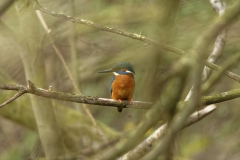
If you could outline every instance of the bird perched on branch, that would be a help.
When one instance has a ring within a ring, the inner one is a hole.
[[[114,75],[111,80],[110,85],[110,90],[112,99],[119,100],[121,103],[122,101],[123,100],[127,100],[132,102],[132,98],[134,93],[135,86],[135,82],[134,77],[135,72],[130,62],[120,62],[115,65],[110,69],[99,71],[99,73],[102,73],[113,72]],[[122,108],[120,107],[118,107],[118,111],[121,112],[122,112]]]

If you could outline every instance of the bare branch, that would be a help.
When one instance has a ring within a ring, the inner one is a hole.
[[[29,82],[28,87],[23,86],[19,85],[1,84],[0,85],[0,89],[9,90],[22,91],[23,89],[25,93],[28,93],[47,98],[49,98],[66,101],[74,102],[79,103],[83,103],[88,104],[106,106],[117,107],[128,108],[143,109],[147,109],[154,103],[149,102],[133,101],[134,102],[124,101],[120,102],[116,100],[103,98],[87,96],[82,96],[82,95],[66,93],[53,91],[54,90],[47,90],[40,88],[36,87],[31,81],[27,81]]]
[[[51,90],[47,90],[40,88],[36,87],[31,81],[27,81],[29,82],[28,87],[20,85],[2,84],[0,84],[0,89],[4,90],[8,90],[23,91],[24,93],[28,93],[39,96],[47,98],[50,98],[59,100],[73,102],[78,103],[82,103],[96,105],[115,107],[131,108],[138,109],[149,109],[153,103],[152,102],[132,101],[134,102],[124,101],[120,102],[116,100],[104,98],[94,97],[90,96],[86,96],[61,92],[59,92]],[[240,97],[240,89],[235,89],[229,91],[214,95],[210,96],[203,96],[202,99],[202,105],[208,105],[212,104],[219,103]],[[183,104],[187,102],[185,102],[178,102]]]
[[[152,149],[152,145],[166,133],[167,125],[168,124],[165,124],[160,127],[150,136],[146,139],[134,149],[131,151],[127,153],[118,159],[119,160],[131,160],[138,159],[142,157]],[[197,111],[190,115],[185,125],[182,129],[199,121],[211,113],[216,109],[216,106],[212,105],[210,105],[205,108],[199,111]]]

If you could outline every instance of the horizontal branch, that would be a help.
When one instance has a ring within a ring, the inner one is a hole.
[[[64,13],[63,12],[57,13],[53,11],[49,10],[39,4],[38,0],[34,0],[36,4],[35,3],[34,8],[35,10],[39,10],[43,13],[49,14],[49,15],[66,20],[72,21],[73,23],[77,23],[81,24],[97,29],[108,32],[120,35],[134,39],[138,40],[157,47],[161,47],[161,48],[179,55],[183,55],[188,53],[175,47],[170,46],[162,43],[159,43],[141,34],[127,32],[116,28],[104,25],[99,24],[89,20],[80,18],[77,18],[67,15]],[[240,76],[230,71],[227,71],[223,73],[230,78],[240,83]],[[221,69],[221,67],[213,63],[206,61],[205,60],[205,65],[212,69],[217,71]]]
[[[233,89],[235,90],[231,90],[226,92],[222,92],[222,93],[210,96],[204,96],[202,99],[202,103],[203,105],[207,105],[219,103],[225,101],[231,100],[237,98],[239,98],[240,96],[240,89]]]
[[[153,103],[151,102],[133,101],[133,102],[122,100],[124,101],[120,102],[116,100],[111,99],[80,95],[54,91],[52,90],[48,90],[36,87],[31,81],[28,81],[28,86],[18,85],[4,84],[0,84],[0,89],[5,90],[12,90],[19,91],[19,94],[17,94],[12,98],[2,104],[1,107],[5,103],[7,104],[11,102],[25,93],[29,93],[35,95],[47,98],[50,98],[59,100],[72,102],[79,103],[83,103],[87,104],[104,106],[117,107],[127,108],[142,109],[149,109]],[[202,99],[202,105],[207,105],[219,103],[230,100],[240,97],[240,89],[236,89],[232,90],[214,95],[208,96],[203,96]],[[180,103],[184,104],[186,102],[180,102]]]
[[[76,94],[72,94],[68,93],[54,91],[52,90],[48,90],[36,87],[31,81],[28,81],[28,86],[18,85],[4,84],[0,84],[0,89],[5,90],[13,90],[18,91],[20,92],[7,101],[0,105],[1,107],[9,103],[26,93],[28,93],[39,96],[47,98],[50,98],[59,100],[73,102],[78,103],[82,103],[96,105],[115,107],[129,108],[142,109],[149,109],[153,103],[151,102],[133,101],[133,102],[122,100],[124,101],[120,102],[116,100],[111,99],[103,98],[88,96],[84,96]],[[240,97],[240,89],[236,89],[232,90],[214,95],[208,96],[203,96],[202,99],[202,105],[207,105],[219,103],[230,100]],[[184,104],[186,102],[179,102]]]
[[[22,91],[20,92],[28,93],[39,96],[47,98],[49,98],[66,101],[78,103],[83,103],[88,104],[105,106],[118,107],[127,108],[144,109],[148,109],[153,103],[148,102],[132,101],[134,102],[124,101],[124,100],[121,102],[116,100],[103,98],[88,96],[84,96],[76,94],[74,94],[59,92],[51,90],[48,90],[36,87],[31,81],[28,81],[28,86],[16,85],[4,84],[0,84],[0,89],[9,90]]]

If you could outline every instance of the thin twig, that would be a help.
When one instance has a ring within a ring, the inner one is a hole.
[[[236,53],[225,61],[222,65],[222,69],[218,72],[210,77],[207,82],[205,82],[202,86],[202,91],[203,93],[209,90],[211,86],[213,86],[216,82],[220,80],[221,75],[228,69],[232,67],[238,63],[240,59],[240,52],[238,52]]]
[[[9,99],[5,102],[0,105],[0,109],[1,108],[12,102],[18,98],[19,97],[26,93],[26,90],[22,90],[20,91],[11,98]]]
[[[234,80],[238,82],[239,84],[240,82],[240,76],[239,75],[232,72],[228,70],[224,72],[225,75]],[[207,66],[214,70],[218,71],[222,70],[222,67],[219,66],[213,63],[207,62],[206,60],[205,65]]]

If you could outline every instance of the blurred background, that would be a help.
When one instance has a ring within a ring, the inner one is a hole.
[[[156,54],[155,47],[130,38],[106,32],[93,28],[54,17],[47,14],[42,14],[50,30],[55,44],[60,51],[76,82],[83,95],[95,96],[105,98],[110,98],[110,82],[112,74],[101,74],[96,72],[109,68],[121,61],[127,61],[131,62],[136,72],[135,76],[136,86],[133,100],[140,101],[154,102],[160,95],[161,88],[157,84],[161,78],[179,58],[177,54],[162,50],[160,54]],[[121,29],[128,32],[141,34],[154,40],[187,51],[192,47],[193,43],[217,16],[209,1],[195,0],[187,0],[173,1],[161,0],[157,1],[151,0],[104,0],[98,1],[76,0],[54,0],[50,1],[40,0],[40,4],[48,9],[58,13],[64,13],[71,16],[90,20],[97,23]],[[0,84],[6,83],[27,85],[28,77],[35,77],[30,80],[39,87],[47,89],[51,85],[53,90],[70,93],[76,93],[62,63],[56,54],[51,43],[35,13],[32,1],[19,0],[15,2],[1,15],[0,30]],[[185,129],[178,134],[174,147],[174,159],[194,159],[198,160],[225,159],[237,160],[240,156],[240,112],[239,99],[218,104],[217,110],[199,122]],[[42,145],[37,131],[36,124],[29,95],[24,95],[0,110],[0,160],[15,160],[36,159],[44,156]],[[70,148],[71,152],[76,153],[87,148],[101,145],[102,140],[97,134],[89,119],[83,109],[81,104],[78,104],[55,100],[51,100],[58,124],[70,130],[64,140]],[[108,139],[113,140],[125,133],[137,127],[140,122],[144,121],[146,110],[136,109],[124,109],[122,113],[117,112],[116,108],[110,107],[87,105]],[[226,45],[221,58],[216,62],[220,66],[227,59],[239,50],[240,36],[240,22],[239,20],[228,28]],[[223,75],[207,95],[211,95],[238,88],[239,84]],[[12,91],[0,90],[0,104],[16,94]],[[192,84],[188,83],[184,89],[183,100],[186,96]],[[230,71],[240,75],[239,63]],[[225,0],[228,8],[232,5],[233,0]],[[158,126],[154,126],[147,134],[151,133],[163,122],[159,122]],[[4,5],[7,0],[1,0],[0,6]],[[37,69],[31,72],[31,65]],[[37,77],[44,74],[44,78]],[[207,51],[211,52],[212,46]],[[79,144],[73,144],[75,140]],[[41,100],[44,98],[35,98]]]

